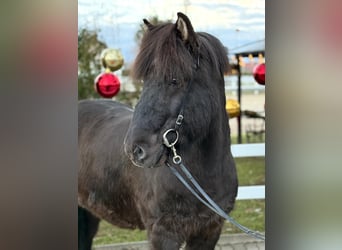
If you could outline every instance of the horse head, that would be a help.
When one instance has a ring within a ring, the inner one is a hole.
[[[179,129],[179,142],[176,148],[180,143],[184,149],[187,144],[192,144],[204,138],[209,132],[212,121],[219,110],[224,111],[224,103],[223,74],[228,64],[226,52],[220,42],[215,38],[207,34],[195,32],[188,17],[179,12],[175,23],[169,23],[157,25],[153,25],[144,19],[147,30],[142,40],[140,51],[134,63],[133,76],[143,82],[143,90],[139,101],[136,106],[125,140],[125,152],[136,166],[152,168],[162,166],[168,156],[168,150],[163,143],[163,136],[166,131],[175,127],[175,123],[180,113],[185,117],[183,124]],[[171,137],[177,136],[170,132]],[[176,139],[170,138],[171,141]]]

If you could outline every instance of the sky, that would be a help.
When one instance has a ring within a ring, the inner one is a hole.
[[[195,31],[202,31],[210,33],[220,39],[224,46],[231,50],[251,42],[261,40],[265,38],[265,0],[213,0],[211,1],[203,0],[127,0],[123,1],[113,0],[78,0],[78,26],[79,30],[83,28],[100,30],[99,38],[106,43],[109,48],[117,48],[121,50],[126,63],[130,64],[134,59],[138,50],[134,37],[137,31],[142,23],[142,19],[157,16],[161,20],[170,20],[175,23],[177,16],[177,12],[182,12],[187,15],[190,19]]]

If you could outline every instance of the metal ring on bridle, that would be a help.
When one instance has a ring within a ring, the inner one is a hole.
[[[178,165],[182,162],[182,160],[181,156],[177,155],[175,155],[172,160],[173,160],[174,163]]]
[[[165,145],[165,146],[170,148],[174,146],[177,143],[179,135],[178,136],[178,131],[177,131],[174,129],[171,129],[167,130],[165,133],[164,131],[163,137],[163,141]],[[172,141],[171,144],[167,138],[167,136],[170,132],[174,132],[176,134],[176,138],[173,143]]]

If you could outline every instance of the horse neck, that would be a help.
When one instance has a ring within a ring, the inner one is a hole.
[[[228,123],[228,119],[227,114],[222,111],[217,111],[222,113],[217,115],[213,115],[213,119],[209,127],[209,130],[205,137],[198,141],[193,143],[191,141],[187,147],[188,149],[184,156],[185,162],[189,162],[188,167],[193,172],[201,172],[205,171],[206,173],[213,172],[220,172],[220,168],[224,167],[226,158],[230,151],[230,132]]]

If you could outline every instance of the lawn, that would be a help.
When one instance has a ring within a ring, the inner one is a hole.
[[[265,230],[265,200],[242,200],[236,202],[234,210],[230,214],[237,222],[253,230],[264,232]],[[237,167],[239,182],[239,186],[256,185],[263,185],[265,182],[265,157],[251,157],[249,158],[241,158],[235,159]],[[104,221],[101,221],[99,230],[94,240],[94,244],[97,245],[125,242],[139,241],[146,240],[146,232],[139,230],[130,230],[120,229],[111,225]],[[221,233],[241,233],[241,231],[227,221]]]

